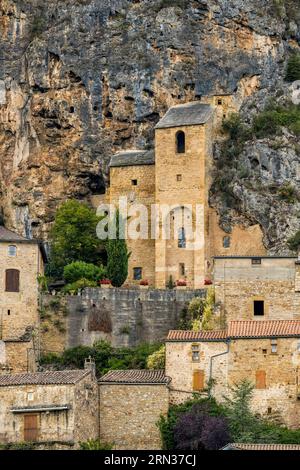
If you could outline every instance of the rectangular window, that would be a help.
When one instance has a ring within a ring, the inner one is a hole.
[[[142,278],[142,268],[140,267],[134,267],[133,270],[133,276],[134,280],[141,280]]]
[[[180,263],[179,266],[179,270],[180,276],[184,276],[185,274],[185,265],[184,263]]]
[[[225,236],[224,238],[223,236],[223,246],[224,248],[228,248],[230,247],[231,239],[229,236]]]
[[[131,182],[133,186],[136,186],[137,184],[137,179],[132,179]]]
[[[252,258],[251,263],[252,261],[252,265],[261,265],[261,258]]]
[[[176,176],[177,180],[178,181],[182,181],[182,176],[183,175],[179,174]]]
[[[254,300],[254,316],[264,316],[264,301],[262,300]]]
[[[276,340],[272,340],[271,343],[271,350],[272,354],[276,354],[277,352],[277,342]]]
[[[199,345],[192,345],[192,361],[195,362],[199,362],[200,358],[200,349]]]
[[[265,389],[266,387],[266,372],[262,370],[258,370],[260,371],[256,371],[256,389]]]
[[[204,370],[195,370],[193,373],[193,391],[202,391],[204,388]]]

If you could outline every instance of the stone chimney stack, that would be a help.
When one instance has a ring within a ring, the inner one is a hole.
[[[90,370],[92,374],[92,377],[95,378],[96,376],[96,369],[95,362],[90,356],[86,359],[85,360],[84,365],[84,369],[86,370]]]

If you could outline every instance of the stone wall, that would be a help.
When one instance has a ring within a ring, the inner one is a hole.
[[[215,259],[214,264],[214,278],[216,298],[216,302],[220,304],[227,320],[242,320],[279,319],[283,320],[292,319],[300,319],[300,293],[297,289],[296,278],[296,272],[295,258],[261,258],[261,264],[252,264],[252,258],[232,258],[223,258]],[[254,316],[253,306],[255,300],[263,300],[264,304],[265,312],[263,316]]]
[[[196,291],[184,290],[165,290],[140,289],[94,288],[85,290],[81,296],[69,296],[65,297],[67,314],[65,318],[66,332],[55,334],[53,329],[53,336],[47,332],[42,334],[42,348],[46,351],[62,351],[65,347],[70,348],[81,344],[91,345],[97,340],[103,339],[111,342],[113,346],[119,347],[124,346],[133,346],[145,342],[154,342],[163,341],[167,335],[169,330],[177,327],[181,312],[193,297],[205,297],[206,289]],[[48,303],[55,297],[46,296],[43,303]]]
[[[168,411],[169,399],[169,393],[166,385],[142,385],[134,384],[130,385],[116,384],[100,384],[100,439],[105,442],[109,442],[114,443],[116,449],[121,449],[150,450],[161,449],[161,442],[159,430],[156,424],[161,415],[166,415]]]
[[[98,437],[99,422],[98,393],[98,387],[95,380],[91,380],[91,376],[86,376],[75,385],[60,385],[56,384],[50,385],[21,385],[4,387],[0,387],[0,442],[4,443],[9,442],[20,442],[24,441],[24,413],[12,413],[10,409],[20,407],[29,407],[68,405],[71,409],[60,411],[38,412],[38,426],[39,430],[38,441],[47,442],[56,441],[75,443],[89,439],[93,439]]]

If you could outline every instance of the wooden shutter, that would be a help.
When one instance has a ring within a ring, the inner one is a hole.
[[[33,415],[29,414],[31,415],[24,415],[24,441],[30,441],[32,442],[37,441],[38,437],[38,416],[37,414]]]
[[[6,292],[19,292],[19,288],[20,274],[19,270],[13,269],[10,269],[6,270]]]
[[[256,371],[256,388],[259,389],[265,389],[266,387],[266,372],[263,370],[258,370],[260,371]]]
[[[195,370],[193,373],[193,391],[200,391],[204,389],[204,370]]]

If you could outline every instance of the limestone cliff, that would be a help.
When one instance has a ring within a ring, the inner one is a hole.
[[[211,94],[233,94],[246,119],[250,108],[254,112],[262,108],[266,97],[281,87],[287,54],[300,46],[300,20],[298,0],[46,0],[0,0],[0,196],[6,222],[9,227],[28,235],[45,237],[59,202],[68,197],[87,199],[94,194],[102,194],[107,183],[107,164],[112,152],[123,148],[152,146],[153,142],[153,126],[170,105],[195,99]],[[299,220],[295,214],[276,230],[270,218],[275,216],[267,209],[273,205],[271,191],[264,198],[254,187],[249,194],[237,184],[235,197],[243,201],[238,211],[226,216],[228,224],[239,222],[247,224],[260,223],[264,231],[266,246],[270,249],[283,250],[283,225],[287,234],[293,233]],[[290,136],[286,148],[272,151],[272,160],[280,182],[294,178],[294,172],[284,170],[300,160],[293,150],[288,150]],[[268,161],[269,149],[267,142],[251,142],[246,150],[245,159],[250,152],[262,154]],[[211,201],[222,214],[222,202],[213,194]],[[287,208],[278,203],[275,210],[284,216]],[[269,171],[268,177],[271,183],[275,176]]]

